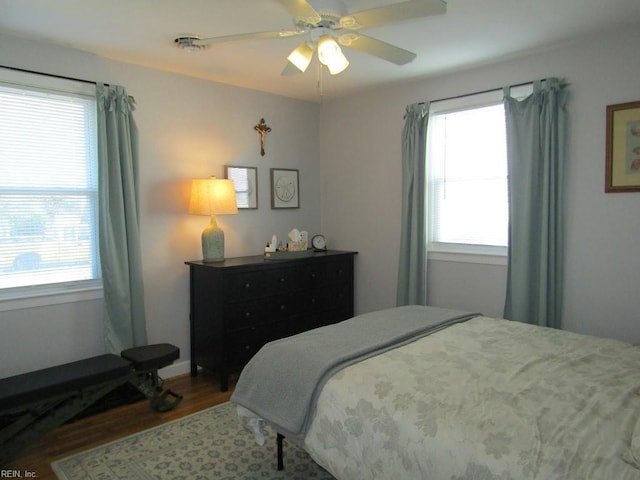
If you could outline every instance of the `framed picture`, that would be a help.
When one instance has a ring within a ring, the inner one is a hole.
[[[606,181],[605,192],[640,192],[640,101],[607,106],[606,131],[606,170],[605,175]]]
[[[225,165],[224,170],[225,178],[233,180],[235,189],[237,205],[238,209],[258,209],[258,196],[257,167],[229,166]]]
[[[271,188],[271,209],[292,208],[299,208],[299,171],[296,169],[280,169],[270,168]]]

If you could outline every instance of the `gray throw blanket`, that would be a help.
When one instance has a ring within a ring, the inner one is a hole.
[[[465,321],[479,314],[422,306],[406,306],[364,314],[343,322],[309,331],[269,343],[260,349],[242,371],[231,400],[258,415],[288,438],[301,443],[313,417],[316,398],[325,382],[337,371],[347,366],[428,335],[456,323]]]

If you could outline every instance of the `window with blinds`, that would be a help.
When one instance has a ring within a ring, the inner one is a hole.
[[[59,81],[46,77],[0,72],[0,293],[13,289],[47,285],[65,285],[100,279],[97,243],[97,203],[96,104],[93,89],[77,82]]]
[[[505,253],[508,242],[508,198],[505,115],[500,92],[480,95],[431,104],[428,134],[427,167],[429,199],[429,228],[431,249],[438,251],[464,251],[468,253]]]

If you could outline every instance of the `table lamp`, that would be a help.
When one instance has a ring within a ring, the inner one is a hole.
[[[237,214],[237,208],[234,184],[231,179],[219,179],[214,176],[208,179],[192,179],[192,185],[189,209],[189,213],[199,215],[210,215],[210,224],[202,231],[202,249],[204,262],[220,262],[224,260],[224,233],[216,222],[216,215],[229,214]]]

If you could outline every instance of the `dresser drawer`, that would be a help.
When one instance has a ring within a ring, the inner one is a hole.
[[[282,321],[264,325],[251,327],[230,332],[226,335],[225,348],[227,360],[230,365],[243,365],[265,344],[269,342],[292,334],[290,321]]]
[[[241,302],[226,304],[224,308],[224,322],[225,330],[229,332],[262,324],[269,320],[266,314],[265,307],[269,305],[269,301],[264,299],[258,299]]]
[[[258,326],[283,320],[300,312],[303,307],[303,303],[300,296],[292,292],[242,302],[228,303],[225,306],[224,315],[225,331],[233,331],[250,327]]]
[[[250,272],[232,273],[228,274],[224,280],[224,287],[225,293],[223,298],[227,302],[243,301],[247,299],[256,298],[264,295],[268,284],[268,278],[265,271],[248,271]]]
[[[353,277],[352,268],[352,260],[339,261],[319,262],[315,264],[305,265],[301,270],[301,282],[306,289],[314,289],[338,283],[351,282]]]
[[[228,275],[227,282],[225,286],[225,298],[227,302],[233,302],[242,301],[295,290],[299,287],[299,277],[295,268],[268,269],[257,271],[241,272]]]
[[[257,329],[247,329],[239,330],[235,332],[227,334],[225,341],[226,362],[231,366],[235,366],[244,365],[265,343],[262,337],[261,330]]]
[[[353,288],[351,283],[344,282],[335,285],[327,286],[326,287],[308,291],[301,295],[302,307],[303,311],[315,312],[327,310],[331,310],[350,306],[352,303]]]
[[[276,268],[266,271],[267,283],[266,293],[271,294],[276,294],[286,292],[291,292],[300,289],[298,269],[293,267],[289,267],[287,268]]]

